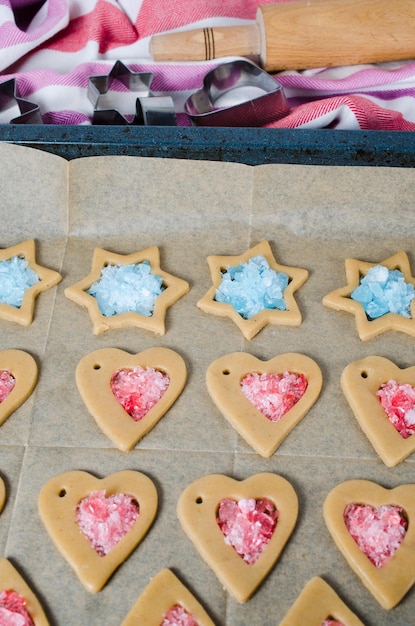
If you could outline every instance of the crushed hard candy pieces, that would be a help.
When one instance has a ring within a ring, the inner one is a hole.
[[[348,504],[344,512],[344,520],[348,531],[361,550],[377,568],[384,566],[393,556],[400,545],[406,533],[408,524],[402,508],[398,506],[384,505],[374,508],[369,505]]]
[[[155,406],[165,393],[170,383],[170,379],[168,375],[160,371],[150,367],[144,368],[139,365],[131,369],[124,369],[116,371],[112,376],[110,383],[111,389],[117,399],[127,413],[136,421],[140,420]]]
[[[389,313],[397,313],[407,318],[411,318],[410,309],[411,303],[415,296],[415,290],[413,284],[405,282],[405,278],[400,270],[390,270],[386,267],[381,265],[377,265],[370,268],[366,275],[361,278],[359,286],[354,289],[351,294],[352,299],[361,303],[369,319],[375,319]]]
[[[11,305],[16,308],[20,308],[22,304],[23,298],[27,289],[39,282],[39,277],[30,267],[27,261],[19,256],[15,256],[11,258],[12,259],[0,261],[0,303]]]
[[[256,500],[252,498],[244,498],[237,501],[228,498],[221,500],[218,508],[216,521],[224,536],[226,544],[232,546],[247,564],[254,564],[268,544],[276,527],[278,516],[278,511],[272,502],[265,498]]]
[[[345,625],[341,622],[332,618],[329,618],[323,621],[321,626],[343,626]]]
[[[14,377],[9,370],[0,370],[0,403],[4,401],[8,396],[14,388],[16,381]]]
[[[81,530],[89,540],[95,551],[101,556],[108,554],[133,526],[139,515],[139,506],[136,500],[130,496],[118,493],[107,497],[105,490],[93,492],[79,502],[76,511],[76,520]]]
[[[380,387],[376,394],[379,398],[381,404],[386,413],[387,417],[403,438],[409,438],[415,431],[415,389],[409,384],[400,384],[396,381],[392,379]]]
[[[307,388],[307,378],[302,374],[298,375],[294,373],[286,372],[282,374],[269,374],[253,372],[245,376],[241,382],[241,387],[242,391],[246,397],[255,407],[259,411],[265,415],[271,422],[278,422],[298,401],[303,395]]]
[[[237,266],[229,267],[222,272],[222,280],[215,294],[215,301],[230,304],[245,319],[249,319],[264,309],[271,309],[286,310],[286,304],[284,298],[284,291],[288,284],[289,278],[285,273],[277,272],[271,268],[265,257],[258,255]]]
[[[3,590],[0,594],[0,626],[35,626],[33,621],[26,608],[26,602],[24,598],[14,591],[10,590]]]
[[[164,290],[162,277],[152,274],[150,262],[144,261],[140,263],[125,265],[107,265],[102,268],[100,279],[92,284],[87,293],[95,297],[102,315],[111,316],[129,312],[134,312],[149,317],[153,314],[156,298]]]
[[[173,605],[165,614],[162,622],[160,626],[198,626],[198,623],[194,617],[194,616],[187,612],[182,606],[178,605]]]

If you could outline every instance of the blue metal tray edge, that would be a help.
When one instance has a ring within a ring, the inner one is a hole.
[[[286,163],[318,165],[415,167],[415,135],[407,132],[287,129],[175,127],[139,126],[75,126],[2,124],[0,128],[0,141],[14,143],[44,150],[59,155],[68,160],[82,157],[102,155],[117,155],[239,162],[251,165],[270,163]]]

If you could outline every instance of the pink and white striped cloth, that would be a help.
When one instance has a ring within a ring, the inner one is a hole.
[[[0,83],[14,77],[19,96],[39,105],[44,124],[92,124],[93,106],[86,95],[89,76],[108,75],[117,59],[121,61],[133,72],[146,71],[154,74],[151,90],[153,95],[170,95],[173,99],[180,126],[191,123],[183,112],[184,100],[202,85],[205,74],[223,60],[197,63],[154,63],[148,51],[151,35],[173,29],[195,28],[203,26],[226,26],[253,23],[258,4],[268,4],[279,0],[0,0]],[[415,60],[397,63],[280,72],[274,76],[283,87],[291,108],[289,115],[269,126],[284,128],[396,130],[401,131],[415,131]],[[0,109],[0,123],[9,121],[4,119]],[[128,120],[128,110],[122,112]]]

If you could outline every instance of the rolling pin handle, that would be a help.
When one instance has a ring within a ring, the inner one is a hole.
[[[257,24],[239,26],[206,28],[162,34],[153,36],[150,42],[150,53],[155,61],[203,61],[232,56],[252,57],[258,56],[261,48],[259,29]]]

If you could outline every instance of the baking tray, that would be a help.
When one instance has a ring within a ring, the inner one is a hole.
[[[253,165],[268,163],[290,163],[324,165],[348,165],[406,167],[415,167],[415,140],[413,134],[405,132],[285,129],[171,127],[103,126],[95,127],[87,126],[20,125],[0,125],[0,142],[10,142],[37,148],[57,154],[67,159],[99,155],[126,155],[163,158],[196,159],[237,162]]]
[[[340,376],[346,364],[372,354],[383,355],[404,368],[414,363],[414,339],[400,333],[386,333],[365,343],[358,338],[352,315],[323,308],[322,298],[330,291],[345,284],[344,258],[353,257],[376,263],[404,249],[415,271],[415,173],[412,168],[303,165],[281,163],[257,166],[210,161],[119,156],[66,160],[42,151],[2,143],[0,147],[0,174],[2,231],[0,244],[3,248],[33,237],[37,243],[37,262],[62,273],[62,283],[38,296],[33,324],[25,328],[0,320],[0,346],[30,351],[40,367],[39,381],[32,396],[0,427],[0,474],[6,482],[8,497],[0,519],[0,552],[9,558],[40,598],[52,626],[91,624],[119,625],[149,581],[161,568],[170,567],[207,610],[217,626],[277,626],[310,578],[321,575],[367,626],[405,626],[414,622],[415,589],[392,611],[383,610],[344,561],[325,527],[322,510],[326,494],[339,483],[353,478],[373,480],[388,488],[414,481],[414,455],[396,467],[388,469],[378,457],[354,417],[340,387]],[[278,563],[253,598],[241,606],[225,590],[182,531],[176,515],[177,500],[190,482],[210,473],[223,473],[239,480],[262,471],[276,472],[290,481],[299,496],[300,514],[296,528]],[[68,470],[85,470],[100,478],[122,469],[136,469],[153,479],[160,497],[156,521],[145,540],[97,595],[87,592],[49,539],[37,512],[38,493],[48,479]],[[243,350],[265,360],[286,352],[299,352],[313,358],[323,371],[323,390],[317,402],[270,459],[261,458],[238,435],[212,402],[205,384],[206,369],[217,357]],[[174,348],[185,360],[189,374],[185,390],[159,424],[128,454],[116,449],[88,413],[75,384],[75,368],[82,357],[98,348],[115,347],[134,353],[156,346]],[[89,274],[95,246],[126,254],[157,245],[161,252],[161,268],[190,282],[190,292],[169,309],[165,336],[130,328],[94,335],[87,311],[65,297],[64,289]],[[267,238],[278,263],[306,268],[310,277],[296,296],[304,320],[299,327],[268,326],[249,342],[231,321],[204,313],[195,305],[212,285],[206,257],[213,254],[238,255]]]

